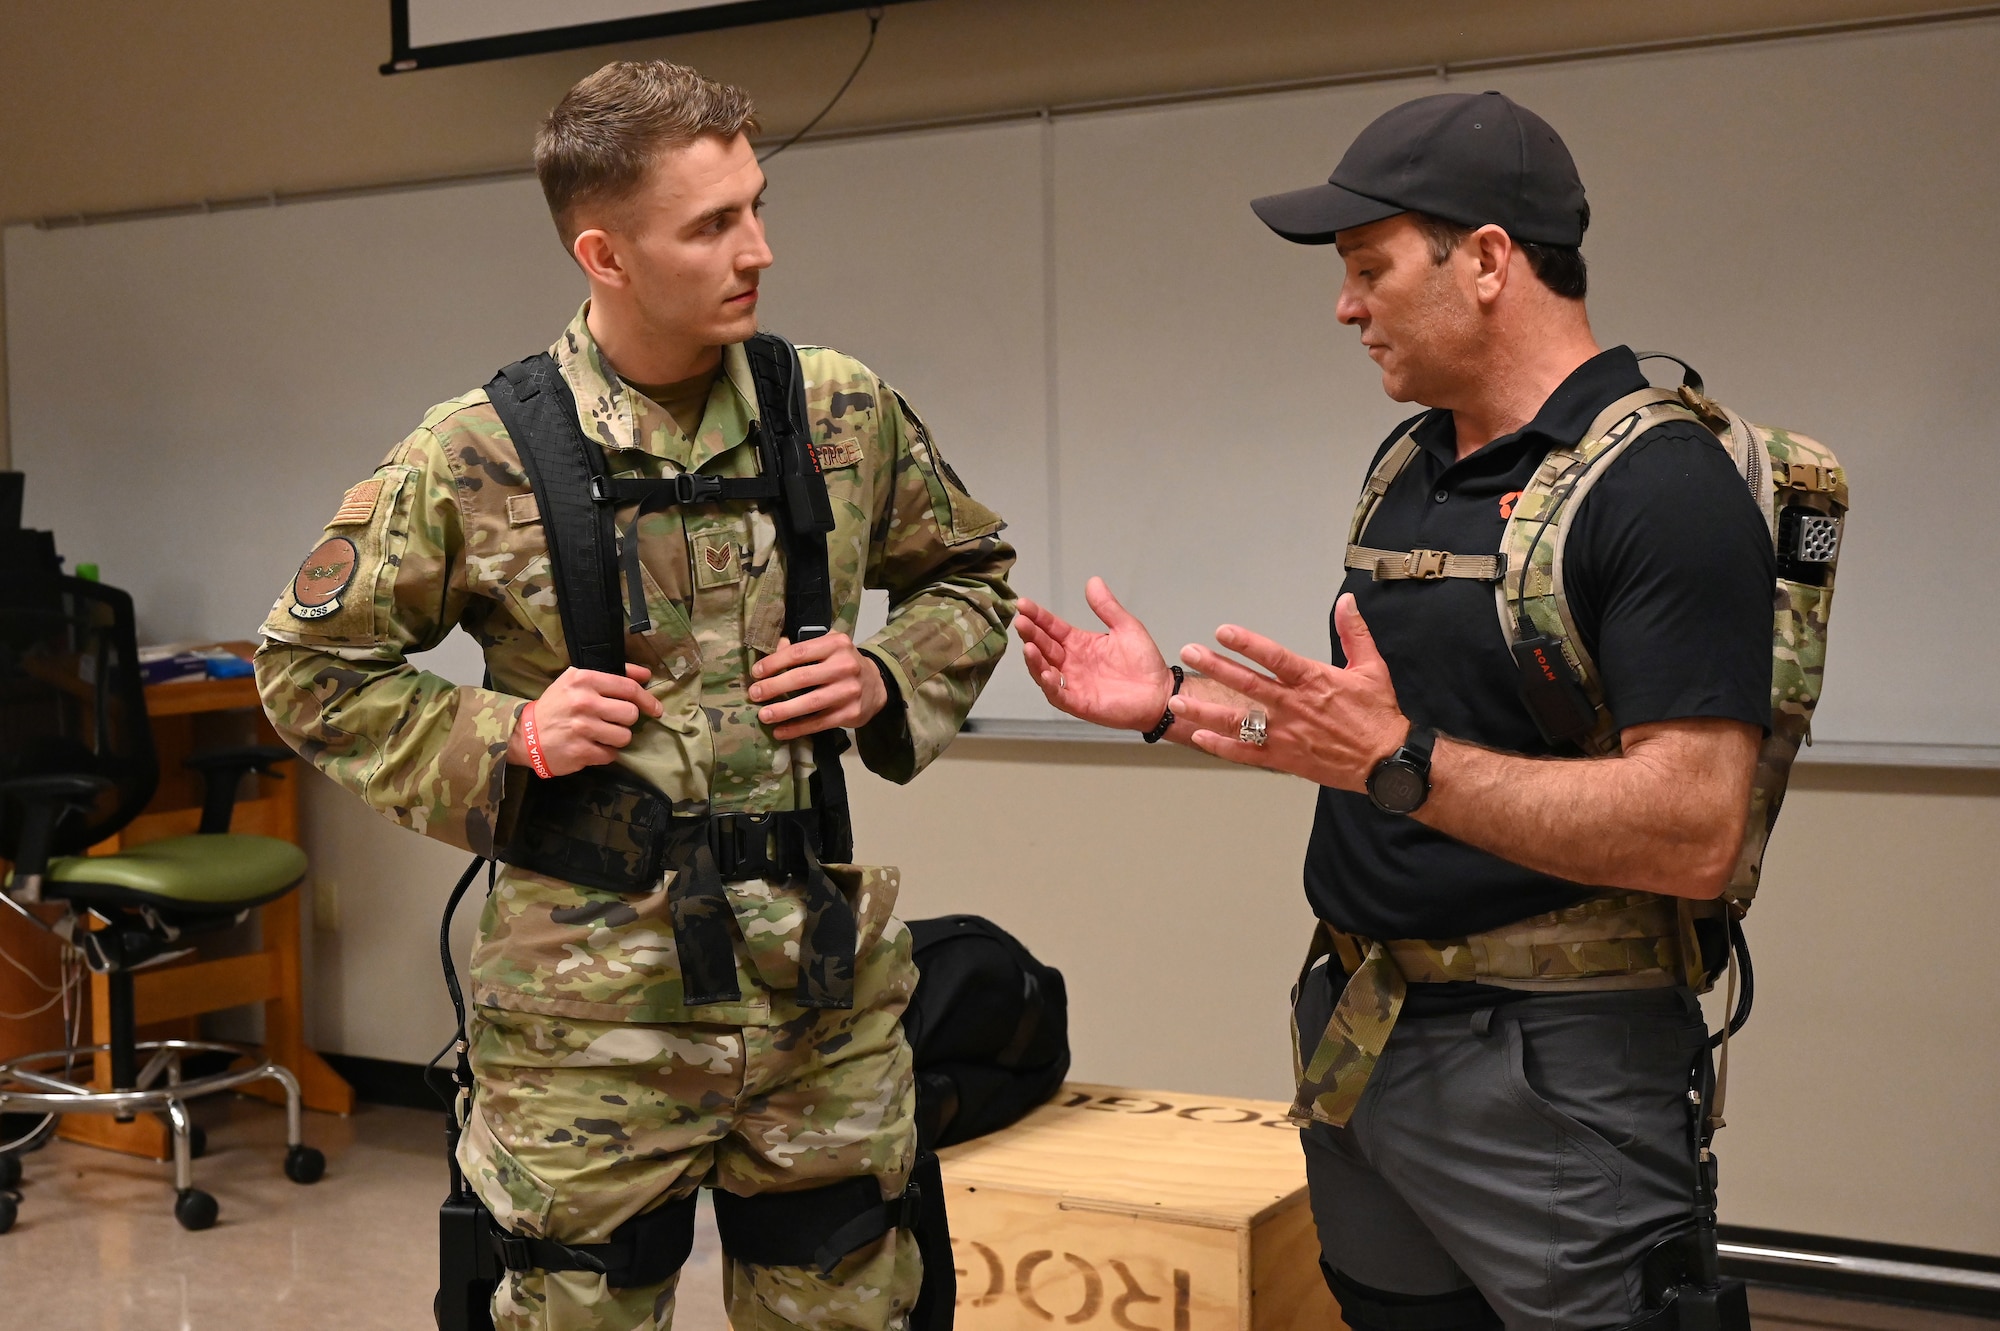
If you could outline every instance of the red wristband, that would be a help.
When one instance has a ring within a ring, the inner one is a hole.
[[[541,750],[535,717],[536,703],[531,700],[523,710],[521,721],[523,739],[530,767],[541,779],[550,779],[552,775]]]

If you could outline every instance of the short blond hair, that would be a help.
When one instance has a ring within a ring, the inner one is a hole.
[[[650,166],[662,152],[711,136],[727,141],[759,128],[750,96],[738,88],[706,79],[694,69],[662,60],[610,62],[574,85],[543,121],[535,142],[535,171],[565,248],[572,244],[579,230],[574,217],[583,205],[622,202],[634,195]]]

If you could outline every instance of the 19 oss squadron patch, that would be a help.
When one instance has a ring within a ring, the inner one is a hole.
[[[340,608],[340,597],[353,580],[358,562],[358,550],[349,538],[336,536],[326,539],[309,554],[296,574],[292,585],[293,603],[288,609],[291,615],[302,620],[317,620],[332,614]]]

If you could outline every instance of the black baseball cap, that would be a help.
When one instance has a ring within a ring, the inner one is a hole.
[[[1357,136],[1326,183],[1252,201],[1257,216],[1282,237],[1301,244],[1330,244],[1338,232],[1412,210],[1466,226],[1498,225],[1517,241],[1572,247],[1580,245],[1589,218],[1584,190],[1572,157],[1559,135],[1541,118],[1499,92],[1436,94],[1405,103],[1381,115]]]

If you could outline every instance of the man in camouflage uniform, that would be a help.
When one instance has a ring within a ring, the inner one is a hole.
[[[650,513],[636,528],[651,630],[627,635],[625,677],[570,668],[545,530],[519,454],[483,390],[440,404],[346,499],[264,625],[257,676],[273,724],[314,765],[398,824],[484,856],[527,783],[609,762],[653,785],[680,815],[798,809],[808,804],[815,732],[853,728],[866,766],[893,781],[909,781],[950,742],[1003,650],[1013,607],[1000,519],[968,496],[904,401],[862,364],[831,349],[801,351],[812,446],[835,512],[827,540],[836,624],[824,638],[784,641],[785,559],[772,514],[742,501]],[[726,883],[738,1000],[689,1005],[667,903],[672,874],[642,895],[618,895],[507,866],[486,905],[471,966],[471,1056],[477,1087],[459,1158],[478,1196],[508,1232],[565,1244],[600,1244],[623,1222],[705,1185],[747,1197],[874,1175],[886,1199],[900,1193],[914,1155],[912,1066],[899,1021],[915,980],[893,870],[833,865],[827,867],[859,923],[851,1010],[810,1009],[797,1002],[804,907],[799,884],[761,879]],[[763,179],[745,135],[755,126],[744,94],[663,62],[619,62],[582,81],[552,112],[537,144],[537,166],[561,235],[589,279],[592,297],[551,348],[587,436],[602,443],[613,476],[755,475],[757,398],[741,342],[754,331],[757,278],[771,260],[758,215]],[[910,1234],[893,1229],[832,1269],[727,1263],[727,1299],[735,1325],[881,1331],[902,1325],[918,1292],[922,1266]],[[511,1271],[494,1298],[498,1326],[615,1331],[669,1325],[675,1281],[624,1289],[583,1270]],[[459,627],[484,646],[488,686],[456,686],[407,662]],[[850,639],[864,585],[889,589],[892,613],[885,629],[858,648]]]

